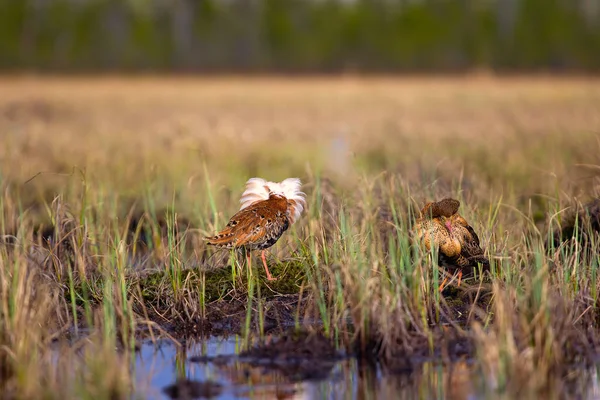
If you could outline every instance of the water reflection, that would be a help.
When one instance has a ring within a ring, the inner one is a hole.
[[[284,368],[273,369],[273,362],[257,359],[245,359],[237,356],[242,349],[241,337],[232,336],[227,338],[216,337],[179,347],[170,342],[164,341],[157,346],[151,343],[143,344],[137,358],[136,375],[140,392],[148,399],[170,399],[164,389],[183,379],[195,382],[202,389],[202,384],[214,382],[218,387],[210,393],[217,399],[354,399],[359,400],[413,398],[436,399],[474,399],[494,397],[494,393],[485,390],[484,380],[478,371],[465,360],[454,363],[450,366],[435,362],[425,362],[414,368],[398,373],[385,373],[381,368],[360,364],[357,360],[349,358],[333,364],[327,378],[319,380],[297,381],[298,376]],[[590,399],[600,399],[597,369],[577,372],[576,384],[568,388],[569,398]]]

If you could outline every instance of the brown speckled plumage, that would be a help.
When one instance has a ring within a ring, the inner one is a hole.
[[[462,216],[457,212],[461,202],[454,199],[447,198],[436,202],[429,202],[422,208],[420,217],[415,221],[414,230],[414,236],[423,243],[429,252],[434,245],[439,251],[438,262],[442,267],[459,271],[459,280],[463,269],[477,266],[478,262],[489,267],[489,261],[485,256],[478,237],[474,230]]]
[[[277,195],[271,195],[268,200],[261,201],[239,211],[232,217],[224,229],[214,236],[207,238],[207,243],[221,248],[236,248],[243,247],[249,250],[263,250],[274,245],[290,225],[287,214],[287,201],[284,197]]]

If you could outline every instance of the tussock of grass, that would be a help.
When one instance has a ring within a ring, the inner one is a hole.
[[[571,367],[589,362],[596,349],[599,249],[595,168],[585,167],[586,177],[575,164],[597,164],[597,140],[598,122],[593,104],[600,96],[598,83],[571,81],[432,81],[306,81],[304,85],[264,80],[176,85],[177,91],[159,81],[139,81],[135,91],[124,81],[91,82],[82,93],[79,81],[47,81],[38,86],[26,80],[8,85],[0,110],[18,101],[23,111],[0,119],[0,129],[10,135],[0,153],[2,197],[0,267],[0,385],[16,398],[39,396],[106,398],[127,397],[136,390],[128,364],[138,336],[184,336],[237,331],[246,337],[282,331],[290,327],[309,327],[351,353],[383,362],[389,372],[410,369],[416,356],[437,357],[446,362],[470,356],[484,373],[483,389],[488,393],[513,396],[549,393],[568,376]],[[201,237],[214,233],[236,210],[244,181],[255,174],[276,180],[291,176],[301,177],[309,203],[305,214],[268,253],[269,268],[279,281],[267,282],[257,254],[250,270],[239,254],[207,248]],[[441,294],[437,255],[424,252],[409,238],[414,218],[424,202],[450,196],[461,200],[461,213],[478,233],[491,263],[489,272],[475,270],[459,289],[452,285]],[[52,363],[56,353],[65,367],[60,375]],[[36,94],[45,107],[25,106]],[[37,171],[61,172],[65,175],[43,174],[24,184]]]
[[[481,324],[475,323],[473,332],[484,383],[485,390],[490,393],[503,393],[510,397],[556,396],[560,393],[568,394],[568,378],[573,372],[574,366],[580,368],[592,364],[590,355],[596,352],[596,337],[589,327],[595,325],[596,314],[594,302],[586,296],[580,295],[573,301],[566,300],[562,295],[550,291],[551,286],[545,283],[540,286],[533,278],[522,293],[517,293],[516,289],[501,290],[496,284],[494,288],[495,298],[493,310],[494,320],[487,330]]]

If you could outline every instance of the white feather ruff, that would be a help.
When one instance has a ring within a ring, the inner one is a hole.
[[[288,201],[288,216],[292,224],[299,218],[306,206],[305,193],[300,191],[302,185],[300,179],[296,178],[288,178],[278,183],[267,181],[261,178],[252,178],[247,181],[245,190],[240,200],[241,205],[240,210],[241,210],[259,201],[268,200],[271,193],[284,196]]]

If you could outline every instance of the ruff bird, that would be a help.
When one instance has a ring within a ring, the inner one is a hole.
[[[458,271],[458,285],[460,285],[464,269],[477,266],[479,262],[485,267],[489,267],[489,260],[484,256],[484,252],[480,245],[479,238],[474,230],[458,212],[460,201],[453,199],[448,198],[435,202],[429,202],[422,208],[420,217],[415,221],[414,230],[416,238],[423,243],[429,252],[432,248],[438,249],[438,264],[444,268]],[[438,289],[442,291],[449,277],[446,277]]]
[[[289,178],[278,183],[270,182],[260,178],[251,178],[246,183],[245,190],[240,200],[241,208],[229,221],[225,228],[212,237],[205,238],[207,244],[222,248],[242,248],[246,253],[247,261],[250,268],[250,252],[254,250],[261,250],[261,256],[268,281],[277,280],[270,274],[267,265],[264,251],[274,245],[288,228],[298,220],[306,206],[306,194],[300,191],[302,182],[297,178]]]

